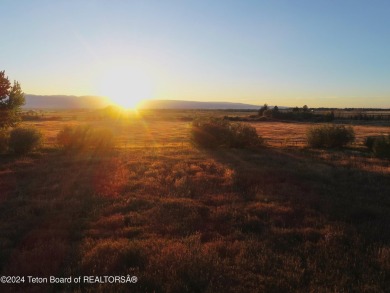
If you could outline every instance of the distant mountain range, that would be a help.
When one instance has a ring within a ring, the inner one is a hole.
[[[56,95],[37,95],[25,94],[26,102],[23,108],[36,109],[97,109],[105,107],[112,104],[107,98],[96,96],[78,96]],[[252,110],[258,109],[262,106],[241,103],[221,102],[203,102],[195,101],[173,100],[146,100],[141,103],[138,108],[145,109],[254,109]]]
[[[248,104],[241,103],[221,102],[203,102],[195,101],[173,100],[148,100],[143,102],[137,107],[143,109],[259,109],[260,106]]]
[[[36,109],[98,109],[110,105],[110,103],[107,98],[96,96],[80,96],[58,95],[37,95],[25,94],[26,103],[23,108]]]

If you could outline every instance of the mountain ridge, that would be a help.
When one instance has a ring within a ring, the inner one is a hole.
[[[26,103],[22,108],[31,109],[37,108],[38,109],[99,109],[113,104],[107,97],[95,96],[53,95],[39,95],[25,94]],[[198,101],[174,100],[145,100],[140,103],[138,107],[140,109],[250,109],[255,110],[260,108],[262,106],[244,103],[228,102],[220,102],[212,101],[208,102]]]

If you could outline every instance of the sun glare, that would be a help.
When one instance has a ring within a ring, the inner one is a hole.
[[[153,98],[153,86],[151,80],[144,72],[130,68],[118,67],[119,68],[114,68],[107,71],[102,74],[99,83],[99,94],[107,97],[116,105],[128,109],[136,109],[139,103],[144,100]]]

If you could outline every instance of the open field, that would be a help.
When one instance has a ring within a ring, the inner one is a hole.
[[[308,123],[259,122],[252,124],[266,141],[267,147],[256,150],[225,149],[212,151],[194,148],[189,141],[190,121],[185,121],[189,114],[178,115],[151,113],[126,121],[114,120],[93,120],[89,114],[60,113],[63,119],[23,122],[23,125],[36,126],[45,136],[45,149],[24,157],[0,156],[0,257],[1,275],[10,276],[60,277],[93,276],[137,276],[138,283],[26,284],[0,285],[1,292],[181,292],[386,292],[390,286],[390,161],[371,157],[361,143],[365,136],[389,133],[389,127],[376,125],[353,125],[358,139],[356,144],[345,150],[309,150],[303,142]],[[56,148],[55,136],[63,126],[81,124],[110,128],[116,136],[117,146],[111,153],[101,154],[88,153],[66,154]],[[224,116],[225,112],[206,112],[190,114]]]
[[[173,110],[165,110],[154,112],[150,110],[145,110],[137,114],[133,114],[129,120],[122,121],[117,119],[102,119],[99,115],[94,112],[88,112],[54,111],[45,113],[45,117],[54,117],[54,120],[42,121],[35,121],[23,122],[27,126],[32,126],[42,130],[45,136],[45,145],[51,147],[55,145],[57,133],[66,125],[90,125],[101,128],[109,128],[115,133],[117,141],[117,147],[121,148],[146,146],[150,147],[154,146],[158,147],[165,146],[180,146],[189,144],[189,138],[190,120],[200,117],[223,117],[227,115],[233,115],[239,117],[243,117],[248,116],[248,112],[232,111],[234,112],[212,110],[208,111],[194,110],[187,110],[183,111]],[[312,125],[311,123],[266,121],[264,122],[251,122],[250,124],[255,127],[260,135],[266,140],[267,144],[274,147],[287,146],[305,146],[306,136],[306,130]],[[388,134],[390,130],[389,126],[384,122],[378,122],[365,125],[353,125],[356,135],[356,146],[362,146],[364,139],[368,136]],[[257,112],[249,112],[250,115]],[[352,124],[349,121],[347,125]]]

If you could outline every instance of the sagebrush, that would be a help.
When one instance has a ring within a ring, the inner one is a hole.
[[[257,133],[255,127],[241,123],[232,123],[223,119],[211,119],[196,120],[192,123],[191,136],[192,143],[199,147],[210,148],[226,147],[231,148],[238,148],[257,147],[263,145],[263,140]]]
[[[42,133],[38,130],[34,128],[15,128],[10,132],[9,141],[9,149],[16,154],[21,155],[26,154],[41,146],[43,138]]]
[[[353,128],[349,126],[339,125],[322,125],[310,127],[307,131],[306,135],[307,139],[307,142],[310,147],[319,148],[338,148],[343,147],[351,143],[355,140],[355,134]]]
[[[103,128],[94,128],[88,125],[80,125],[74,127],[66,126],[58,133],[57,138],[58,145],[66,151],[85,151],[90,150],[105,151],[110,149],[114,147],[115,143],[113,134],[111,130]]]
[[[390,135],[384,136],[386,135],[381,135],[383,136],[370,136],[365,139],[365,144],[370,151],[377,157],[388,158],[390,158]]]

